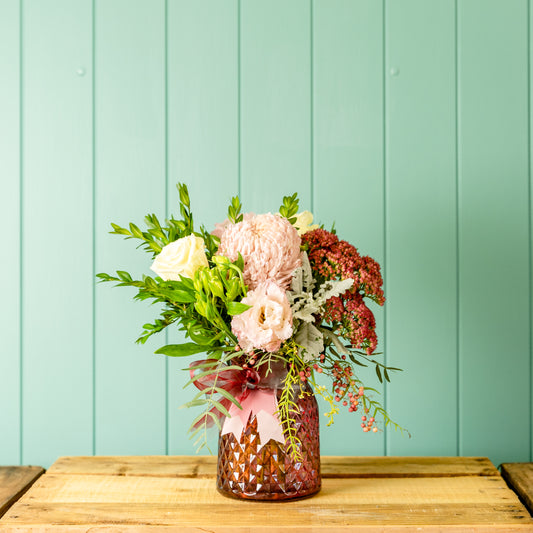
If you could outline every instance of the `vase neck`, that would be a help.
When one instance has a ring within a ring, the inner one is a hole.
[[[287,370],[286,363],[282,361],[272,361],[269,363],[265,363],[258,369],[259,377],[259,383],[254,387],[260,389],[277,389],[282,388],[287,375]]]

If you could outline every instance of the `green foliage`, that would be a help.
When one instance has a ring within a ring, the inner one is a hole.
[[[154,213],[145,217],[146,229],[141,229],[132,222],[126,228],[113,223],[111,233],[140,241],[139,246],[155,258],[168,243],[193,234],[204,240],[209,266],[197,270],[192,278],[180,276],[180,281],[169,280],[143,275],[141,279],[135,279],[126,271],[117,271],[115,275],[104,273],[97,274],[98,281],[114,283],[118,286],[128,286],[138,289],[134,299],[142,301],[148,300],[161,306],[161,314],[151,323],[145,323],[137,342],[143,344],[153,335],[174,324],[191,342],[160,347],[155,353],[175,357],[185,357],[201,353],[211,354],[210,362],[202,372],[196,374],[189,384],[208,373],[214,374],[241,367],[231,364],[231,360],[243,353],[233,351],[237,341],[229,326],[232,317],[250,308],[241,302],[247,291],[243,276],[244,261],[241,255],[233,263],[226,257],[216,255],[220,240],[201,226],[199,232],[195,231],[188,190],[185,184],[178,184],[180,220],[171,217],[162,224]],[[192,424],[202,420],[201,426],[191,430],[195,437],[209,420],[219,425],[218,418],[213,414],[214,410],[228,415],[221,398],[239,404],[231,394],[216,385],[216,379],[215,384],[206,390],[200,391],[186,406],[202,406],[206,409]],[[227,214],[234,223],[242,219],[240,198],[234,197]],[[201,432],[198,441],[205,440],[205,432]]]
[[[328,419],[327,425],[328,427],[334,423],[334,416],[339,413],[339,409],[334,400],[334,397],[329,393],[327,391],[326,387],[322,385],[318,385],[315,381],[313,376],[310,381],[316,394],[320,395],[330,407],[330,411],[324,414]]]
[[[297,221],[295,216],[298,211],[299,201],[297,197],[297,193],[295,193],[291,196],[285,196],[283,199],[283,204],[280,206],[279,211],[280,215],[286,218],[293,224]]]
[[[240,366],[232,364],[232,360],[243,355],[243,351],[222,353],[220,359],[208,359],[190,366],[187,370],[192,371],[192,379],[184,385],[184,388],[207,376],[212,377],[212,384],[198,391],[192,400],[180,407],[203,407],[202,412],[193,420],[189,429],[190,437],[195,438],[194,445],[198,452],[207,445],[207,428],[214,424],[221,430],[218,414],[229,416],[228,409],[220,402],[225,399],[242,409],[240,404],[232,394],[218,385],[218,378],[224,372],[232,370],[241,370]]]
[[[168,244],[178,239],[191,235],[200,236],[204,241],[210,267],[197,270],[193,279],[180,277],[180,281],[165,281],[158,277],[154,278],[144,275],[141,280],[134,280],[128,272],[118,270],[115,276],[104,273],[96,274],[101,282],[115,282],[117,286],[129,286],[137,288],[136,300],[149,300],[163,305],[161,316],[152,323],[145,324],[137,342],[144,344],[152,334],[161,332],[170,325],[176,323],[179,329],[192,341],[179,350],[175,348],[164,347],[156,353],[166,353],[172,356],[214,351],[218,348],[232,348],[237,342],[228,325],[233,315],[241,313],[249,307],[239,302],[246,294],[247,289],[242,276],[244,261],[240,255],[235,263],[224,257],[215,255],[219,244],[219,239],[210,233],[202,226],[199,232],[195,232],[188,189],[186,184],[178,184],[180,221],[172,217],[162,225],[155,214],[150,214],[145,217],[146,229],[142,230],[132,222],[125,228],[113,223],[111,233],[121,235],[127,239],[136,239],[142,241],[139,245],[154,258]],[[230,207],[232,220],[242,220],[240,200],[235,196]]]
[[[299,412],[299,408],[296,402],[296,396],[311,393],[304,390],[300,376],[300,371],[304,370],[306,366],[300,358],[299,355],[298,345],[292,340],[288,340],[282,347],[277,357],[286,362],[287,366],[287,373],[283,383],[281,394],[278,401],[278,409],[277,413],[280,419],[287,444],[287,452],[292,456],[295,461],[301,460],[301,442],[297,435],[297,429],[295,423],[294,415]]]
[[[155,351],[156,354],[161,354],[174,357],[183,357],[193,355],[198,353],[209,352],[213,348],[208,345],[202,345],[192,342],[179,344],[167,345],[162,347]]]
[[[137,343],[145,344],[149,337],[154,334],[160,332],[167,327],[173,323],[177,320],[177,316],[172,313],[168,311],[162,311],[162,319],[156,318],[153,324],[149,323],[143,325],[143,334],[137,339]]]
[[[250,308],[251,308],[251,306],[238,302],[230,302],[227,307],[228,314],[234,316],[232,315],[236,315],[240,314]]]
[[[180,213],[184,219],[178,221],[172,217],[166,221],[166,225],[162,225],[155,214],[150,214],[145,217],[146,230],[142,231],[138,226],[133,223],[129,223],[129,229],[120,226],[114,223],[110,224],[114,230],[109,233],[123,236],[127,239],[136,239],[142,242],[138,245],[151,254],[153,258],[160,253],[163,247],[180,238],[193,234],[203,237],[208,247],[213,246],[214,239],[203,229],[198,233],[194,233],[194,228],[193,217],[190,208],[190,201],[187,186],[184,184],[177,184],[180,201]]]
[[[206,445],[205,430],[210,423],[220,427],[218,414],[228,415],[228,401],[240,407],[236,398],[221,386],[219,379],[222,372],[241,369],[240,365],[250,361],[250,355],[235,349],[238,343],[230,327],[232,317],[246,311],[250,306],[241,303],[248,291],[243,279],[244,259],[240,254],[235,262],[217,254],[220,240],[203,226],[195,230],[188,187],[180,182],[177,186],[179,198],[179,220],[172,216],[162,223],[155,214],[147,214],[144,229],[131,222],[125,228],[113,223],[111,233],[139,241],[138,247],[143,249],[154,258],[170,243],[193,234],[203,239],[208,266],[197,269],[191,278],[180,276],[180,280],[169,280],[143,275],[141,279],[134,279],[129,272],[118,270],[115,275],[104,273],[97,274],[98,280],[121,286],[134,287],[137,291],[134,299],[159,305],[160,314],[153,322],[145,323],[137,342],[143,344],[153,335],[173,325],[184,334],[187,342],[163,346],[154,353],[174,357],[185,357],[206,352],[210,358],[187,369],[193,371],[188,386],[208,376],[209,386],[203,386],[185,406],[204,408],[192,423],[190,433],[200,448]],[[303,360],[303,341],[299,339],[300,345],[292,338],[284,342],[277,354],[255,351],[253,356],[255,368],[265,364],[269,370],[273,360],[283,360],[288,370],[278,402],[278,411],[289,453],[297,460],[300,456],[301,443],[298,439],[295,424],[295,415],[298,410],[297,395],[311,394],[304,385],[300,373],[304,370],[315,393],[321,395],[330,404],[329,425],[338,411],[338,393],[332,388],[331,393],[314,381],[312,370],[319,367],[309,363],[316,360],[321,370],[335,381],[338,373],[334,365],[339,362],[351,376],[341,394],[340,402],[350,391],[356,391],[363,385],[357,377],[355,370],[359,367],[374,366],[377,378],[381,383],[390,381],[390,373],[401,369],[386,366],[375,358],[344,345],[331,328],[315,324],[314,328],[325,337],[323,359],[317,360],[319,348]],[[300,201],[295,193],[284,197],[278,212],[294,225]],[[364,409],[382,416],[386,426],[391,425],[398,429],[405,431],[391,420],[379,402],[365,394],[361,399]],[[243,221],[242,206],[239,196],[234,196],[228,208],[228,219],[232,224]],[[318,293],[310,266],[307,276],[313,283],[305,286],[309,294]],[[308,316],[312,321],[319,311],[309,308]],[[295,323],[306,318],[301,308]],[[368,392],[378,392],[367,387]]]
[[[241,213],[242,205],[238,196],[236,196],[231,199],[231,203],[228,208],[228,219],[233,223],[237,223],[243,221],[243,216]]]
[[[374,418],[379,414],[383,419],[385,427],[390,426],[410,436],[409,432],[393,421],[379,402],[366,393],[379,394],[377,390],[364,385],[357,376],[356,367],[366,367],[374,365],[376,375],[380,383],[385,381],[390,382],[390,372],[403,371],[399,368],[387,366],[374,358],[382,354],[374,353],[371,357],[365,353],[354,349],[349,345],[343,345],[329,327],[323,325],[319,328],[325,333],[325,341],[324,360],[319,363],[323,373],[330,376],[334,375],[334,365],[340,363],[344,369],[344,374],[350,376],[346,380],[346,388],[340,388],[333,383],[330,395],[324,389],[319,387],[314,383],[314,389],[332,406],[332,410],[327,415],[329,419],[328,425],[332,424],[334,415],[339,412],[330,399],[334,396],[338,397],[337,403],[342,403],[347,397],[349,393],[357,394],[360,387],[364,387],[365,393],[360,399],[365,414],[371,412]],[[349,374],[345,373],[349,368]]]
[[[189,234],[193,233],[194,226],[192,213],[190,207],[190,201],[189,196],[188,189],[186,185],[178,182],[177,187],[179,195],[180,205],[180,213],[184,220],[177,222],[183,224],[183,226],[189,230]]]
[[[165,281],[157,277],[143,276],[142,280],[134,280],[128,272],[118,271],[115,277],[105,273],[97,274],[101,282],[115,282],[117,286],[132,286],[138,289],[135,300],[151,300],[164,305],[161,318],[156,319],[153,324],[144,324],[142,333],[137,342],[144,343],[152,335],[161,331],[173,323],[178,323],[178,327],[198,348],[189,354],[212,351],[218,348],[231,348],[238,342],[228,326],[230,321],[229,317],[242,312],[249,307],[239,302],[246,293],[242,271],[237,265],[239,259],[234,263],[223,257],[216,256],[209,268],[202,268],[196,271],[193,279],[182,277],[180,281]],[[179,355],[175,352],[166,355]],[[155,353],[165,353],[163,350]]]
[[[287,451],[293,458],[296,461],[302,460],[301,450],[301,442],[297,435],[297,429],[295,423],[294,415],[299,412],[299,408],[295,400],[295,394],[307,394],[302,391],[298,392],[297,389],[301,387],[301,381],[295,365],[290,365],[289,370],[284,381],[282,390],[278,404],[278,414],[283,427],[283,431],[287,444]]]

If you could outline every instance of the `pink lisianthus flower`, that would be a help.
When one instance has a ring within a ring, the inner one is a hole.
[[[255,289],[259,284],[268,280],[272,281],[284,289],[288,288],[291,282],[293,271],[301,265],[300,248],[301,240],[297,231],[286,218],[268,213],[245,218],[242,222],[226,225],[220,237],[220,245],[217,253],[227,257],[232,261],[237,260],[239,252],[244,260],[244,281],[251,289]]]
[[[289,303],[284,290],[270,280],[259,284],[256,289],[248,292],[247,296],[242,299],[242,303],[253,307],[238,315],[234,316],[231,323],[232,331],[238,338],[240,347],[246,352],[256,349],[272,352],[276,351],[281,347],[281,342],[289,338],[292,334],[292,314]]]

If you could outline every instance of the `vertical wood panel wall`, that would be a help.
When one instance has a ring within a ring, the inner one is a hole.
[[[115,263],[139,277],[145,270],[144,257],[129,242],[119,241],[108,234],[109,222],[118,212],[120,220],[142,220],[146,213],[164,213],[166,204],[166,114],[165,9],[164,1],[143,0],[135,2],[135,6],[126,0],[97,0],[94,5],[94,57],[95,197],[95,272],[107,271],[108,265]],[[105,291],[100,285],[95,289],[94,452],[99,455],[166,453],[166,365],[163,359],[146,355],[155,346],[143,347],[130,343],[138,330],[138,326],[150,312],[148,305],[121,307],[121,295],[116,291]]]
[[[487,455],[495,462],[533,460],[531,231],[531,10],[528,0],[295,0],[290,2],[259,0],[3,0],[0,4],[0,205],[3,216],[0,377],[0,464],[35,463],[47,466],[61,455],[195,453],[185,433],[194,413],[177,409],[186,399],[184,363],[152,354],[164,337],[139,347],[133,342],[142,324],[154,318],[154,308],[131,301],[126,291],[94,283],[95,272],[123,269],[139,275],[149,270],[148,257],[107,231],[112,220],[123,224],[153,212],[163,217],[176,210],[176,181],[188,182],[196,218],[210,226],[224,218],[228,198],[239,192],[249,211],[276,210],[283,194],[299,191],[302,206],[328,227],[335,221],[339,234],[382,263],[387,301],[384,309],[376,308],[381,350],[387,363],[406,369],[380,391],[392,416],[412,432],[411,440],[389,430],[374,436],[360,433],[358,417],[342,413],[333,427],[322,429],[322,453],[350,455]]]

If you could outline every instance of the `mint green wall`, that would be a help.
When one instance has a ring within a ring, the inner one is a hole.
[[[487,455],[495,462],[532,460],[532,440],[530,102],[531,8],[525,0],[0,0],[0,207],[3,219],[0,314],[2,349],[0,360],[0,464],[50,464],[60,455],[194,453],[185,433],[193,414],[178,408],[191,393],[182,390],[185,363],[152,355],[164,338],[143,347],[134,344],[140,325],[154,317],[155,309],[131,301],[128,291],[94,284],[94,273],[122,268],[138,275],[148,271],[149,259],[131,244],[107,233],[110,222],[140,221],[146,212],[169,213],[176,207],[175,181],[188,182],[196,218],[210,226],[224,218],[228,197],[240,192],[247,211],[277,210],[281,196],[299,190],[302,205],[328,226],[335,220],[339,234],[382,262],[388,302],[376,312],[385,361],[405,369],[382,393],[393,418],[411,430],[411,440],[391,432],[362,435],[357,418],[343,413],[332,428],[322,427],[322,453],[349,455]]]

